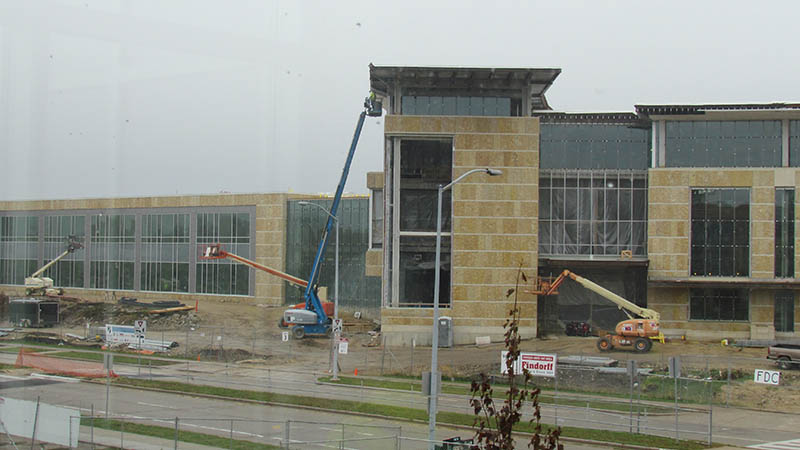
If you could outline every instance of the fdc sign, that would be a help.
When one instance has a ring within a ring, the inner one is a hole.
[[[780,371],[772,371],[768,370],[756,369],[754,373],[754,381],[757,383],[776,385],[779,385],[780,379]]]

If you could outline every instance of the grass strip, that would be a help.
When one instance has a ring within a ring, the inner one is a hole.
[[[332,381],[330,376],[320,377],[319,381],[330,383],[357,386],[375,387],[394,390],[421,392],[421,383],[392,380],[340,376],[338,381]],[[541,404],[555,404],[567,406],[586,407],[588,402],[589,408],[626,412],[630,410],[630,405],[617,402],[611,402],[593,399],[585,400],[568,399],[560,398],[556,400],[554,396],[544,394],[540,394],[539,399]],[[466,384],[462,385],[444,384],[441,388],[442,393],[467,396],[471,395],[470,387]],[[647,406],[648,413],[671,413],[672,409],[655,406]],[[493,397],[500,398],[504,397],[504,392],[500,390],[501,384]]]
[[[46,356],[94,361],[103,361],[103,353],[95,353],[72,351],[65,351],[67,352],[49,353]],[[125,356],[118,354],[114,354],[114,363],[137,365],[140,361],[137,356]],[[178,364],[174,362],[143,357],[141,360],[142,365],[146,366],[149,363],[154,366],[162,366]]]
[[[94,427],[104,429],[160,438],[172,441],[175,439],[175,429],[170,427],[165,427],[111,419],[89,418],[81,418],[81,426],[92,426],[92,421]],[[280,449],[280,447],[266,444],[234,439],[213,435],[191,431],[179,430],[178,435],[178,441],[203,445],[220,448],[245,449],[263,449],[267,450]]]
[[[137,387],[155,388],[183,393],[212,395],[234,399],[243,399],[267,402],[281,403],[368,414],[426,422],[428,418],[427,411],[405,407],[367,403],[349,400],[322,398],[258,391],[241,390],[215,386],[191,384],[172,381],[134,379],[122,377],[112,383]],[[708,447],[697,441],[679,440],[658,436],[572,427],[562,427],[562,436],[601,441],[683,450],[696,450]],[[438,412],[437,422],[471,427],[474,422],[474,416],[462,413],[446,412]],[[526,422],[517,425],[514,430],[532,433],[535,426]],[[543,429],[548,430],[550,426],[543,424]]]
[[[99,344],[95,346],[78,345],[66,343],[60,344],[44,343],[29,339],[23,338],[21,339],[15,339],[1,342],[5,344],[23,345],[27,349],[31,349],[37,347],[44,347],[62,350],[70,350],[85,351],[90,350],[100,352],[108,352],[116,354],[130,355],[132,353],[118,350],[102,350]],[[167,355],[163,356],[155,355],[147,355],[151,359],[157,359],[162,358],[167,359],[194,360],[194,359],[183,354],[179,355]]]
[[[0,347],[0,352],[5,353],[15,353],[13,354],[19,353],[19,351],[20,347],[2,347],[1,349]],[[29,350],[33,353],[40,351],[38,350]]]
[[[8,364],[0,363],[0,370],[8,370],[16,368],[16,366],[12,364]]]

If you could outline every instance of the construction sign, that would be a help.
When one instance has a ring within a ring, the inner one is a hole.
[[[147,324],[146,320],[136,320],[134,323],[134,332],[136,337],[139,338],[144,338],[146,333]]]
[[[514,376],[522,374],[525,369],[533,376],[556,377],[556,368],[557,356],[552,354],[529,353],[521,352],[519,358],[514,362],[513,369]],[[501,353],[501,374],[507,374],[507,350]]]

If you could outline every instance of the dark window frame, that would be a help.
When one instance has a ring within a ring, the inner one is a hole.
[[[750,299],[749,291],[744,289],[700,288],[692,288],[689,292],[689,321],[724,322],[750,322]]]
[[[715,276],[748,277],[750,273],[750,188],[692,188],[690,192],[690,272],[691,276]]]

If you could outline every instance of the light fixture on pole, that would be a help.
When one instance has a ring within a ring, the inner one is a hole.
[[[483,173],[493,176],[502,175],[502,171],[496,169],[484,168],[470,170],[458,177],[447,185],[439,185],[438,190],[436,239],[435,264],[434,268],[435,272],[432,338],[432,349],[430,379],[429,414],[429,449],[434,450],[438,389],[438,336],[440,281],[441,232],[442,212],[442,200],[443,192],[449,189],[469,175],[476,173]]]
[[[338,320],[339,281],[339,222],[337,217],[332,215],[329,210],[318,204],[306,201],[299,201],[298,205],[307,205],[314,206],[320,209],[335,221],[335,235],[336,239],[335,254],[335,270],[334,293],[334,323]],[[333,327],[331,347],[333,351],[333,367],[332,380],[338,381],[338,345],[339,333],[338,328]]]

